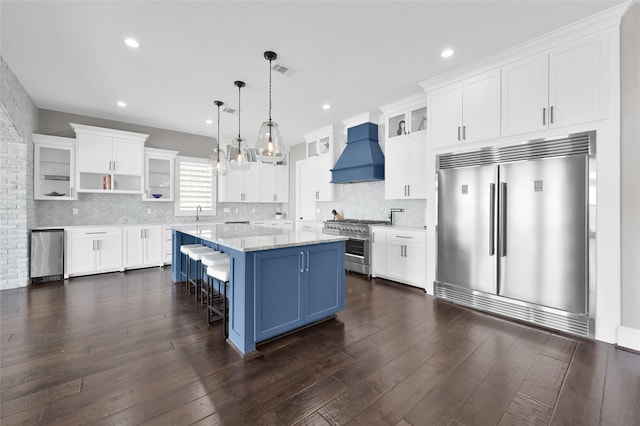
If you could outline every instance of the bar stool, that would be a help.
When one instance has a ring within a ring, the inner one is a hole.
[[[212,294],[211,289],[211,282],[210,278],[206,273],[206,268],[207,268],[215,264],[223,262],[228,260],[229,256],[228,255],[218,251],[214,251],[213,253],[206,254],[202,256],[201,261],[201,275],[203,278],[203,282],[201,286],[201,303],[206,306],[210,305],[209,304],[209,298]]]
[[[203,256],[207,254],[211,254],[215,252],[214,249],[206,246],[202,246],[199,248],[192,248],[188,250],[188,256],[190,261],[196,261],[196,274],[195,278],[189,277],[187,281],[187,286],[190,294],[192,286],[193,285],[196,301],[198,298],[198,289],[201,284],[202,280],[202,270],[199,264]],[[189,274],[191,269],[189,266]]]
[[[184,262],[182,262],[182,265],[186,265],[186,268],[184,269],[181,268],[180,273],[182,279],[183,277],[187,287],[188,285],[189,274],[190,268],[190,264],[188,254],[190,249],[205,247],[201,244],[186,244],[180,246],[180,250],[181,256],[184,256]]]
[[[228,308],[227,291],[229,283],[230,273],[230,258],[222,262],[207,267],[207,275],[219,283],[217,295],[219,297],[210,297],[208,301],[207,311],[208,313],[207,320],[209,325],[211,322],[211,314],[218,314],[222,319],[223,323],[224,337],[228,338],[228,329],[227,318]],[[210,290],[213,294],[213,289],[211,286]],[[220,292],[220,287],[222,288],[222,292]]]

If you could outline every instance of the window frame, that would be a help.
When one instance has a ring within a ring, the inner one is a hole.
[[[181,179],[181,164],[186,163],[202,165],[208,168],[208,159],[204,158],[183,156],[176,156],[175,171],[175,190],[174,213],[175,216],[195,216],[196,214],[196,209],[181,209],[181,187],[180,183]],[[210,209],[203,209],[199,212],[197,214],[203,216],[215,216],[217,209],[217,181],[213,175],[210,175],[211,185],[210,203],[211,207]]]

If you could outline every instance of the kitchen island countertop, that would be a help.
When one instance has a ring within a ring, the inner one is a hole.
[[[174,226],[173,229],[192,236],[198,238],[219,244],[232,249],[244,252],[274,249],[340,241],[349,239],[343,236],[323,234],[319,232],[296,231],[274,228],[270,228],[248,224],[220,224],[182,225]]]

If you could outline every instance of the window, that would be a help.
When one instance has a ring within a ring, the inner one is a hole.
[[[199,205],[203,210],[197,214],[204,215],[216,215],[215,190],[214,179],[208,171],[208,159],[178,156],[176,159],[176,191],[175,216],[189,216],[196,215],[196,210]]]

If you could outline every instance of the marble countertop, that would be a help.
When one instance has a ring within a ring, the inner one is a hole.
[[[198,225],[175,225],[173,229],[232,249],[245,252],[299,246],[348,240],[342,236],[323,234],[319,232],[294,231],[275,228],[269,228],[247,224],[200,224]]]

